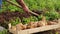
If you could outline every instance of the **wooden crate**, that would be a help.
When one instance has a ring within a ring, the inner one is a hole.
[[[34,33],[41,32],[49,30],[55,29],[60,27],[60,21],[59,19],[59,23],[55,25],[49,25],[36,28],[23,30],[17,31],[19,30],[13,31],[10,29],[9,30],[11,33],[16,34],[30,34]]]

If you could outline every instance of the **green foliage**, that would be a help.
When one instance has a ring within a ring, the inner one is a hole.
[[[50,12],[50,10],[54,10],[54,4],[53,0],[46,0],[46,7]]]
[[[18,17],[14,17],[14,19],[12,19],[8,22],[10,23],[14,26],[19,23],[21,23],[20,19]]]
[[[23,24],[27,24],[31,21],[30,20],[29,18],[23,18]]]
[[[60,11],[60,1],[59,3],[60,0],[24,0],[27,5],[30,9],[31,10],[35,10],[39,9],[40,10],[44,10],[45,8],[49,10],[49,11],[52,10],[59,9]]]
[[[60,18],[59,16],[60,16],[58,12],[54,11],[49,11],[51,12],[47,11],[44,15],[45,15],[47,20],[52,20]]]
[[[2,12],[8,10],[7,4],[9,4],[5,1],[3,1],[2,4]]]
[[[44,14],[45,15],[47,20],[50,20],[51,18],[51,20],[60,18],[60,14],[57,13],[56,10],[60,10],[60,0],[24,0],[26,4],[29,8],[31,10],[42,10],[47,9],[49,11]],[[3,4],[2,11],[10,10],[11,11],[18,11],[23,12],[23,10],[22,9],[10,4],[11,3],[9,3],[5,1],[3,1]],[[42,19],[42,15],[39,15],[41,16],[37,16],[39,17],[37,18],[33,16],[32,18],[32,16],[28,18],[23,18],[23,22],[27,23],[31,21],[35,21],[40,20]],[[17,0],[10,0],[16,4],[19,4],[15,1]]]
[[[24,0],[26,4],[27,4],[30,9],[30,10],[34,10],[37,9],[35,10],[40,9],[44,9],[46,5],[45,0]]]
[[[42,20],[43,15],[39,15],[38,17],[38,21]]]
[[[51,10],[55,10],[56,9],[60,10],[60,0],[24,0],[26,4],[29,8],[31,10],[44,10],[45,8],[49,10],[50,11]],[[3,1],[3,8],[1,9],[5,10],[9,10],[8,9],[11,11],[17,11],[15,10],[22,12],[24,11],[22,9],[10,4],[11,3],[9,3],[5,1]],[[17,0],[10,0],[16,4],[19,4],[15,1]]]
[[[55,2],[55,4],[54,4],[56,11],[57,9],[60,10],[60,0],[54,0]]]
[[[26,23],[38,21],[38,18],[34,16],[32,16],[28,18],[23,18],[23,24],[28,24]]]
[[[32,16],[30,17],[30,21],[35,21],[33,22],[38,21],[37,17],[33,16]]]
[[[3,4],[2,9],[2,11],[8,11],[6,10],[13,11],[18,11],[23,12],[23,10],[22,9],[15,6],[9,3],[4,0],[2,4]],[[18,5],[16,1],[14,0],[12,0],[12,2]]]
[[[5,29],[2,31],[0,31],[0,34],[7,34],[7,30]]]

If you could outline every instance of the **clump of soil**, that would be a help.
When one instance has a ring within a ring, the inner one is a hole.
[[[31,16],[31,15],[35,16],[36,15],[25,13],[27,12],[22,13],[18,11],[13,12],[7,11],[0,13],[0,23],[4,23],[5,20],[8,21],[12,18],[15,17],[19,17],[22,21],[23,17],[27,18]],[[32,11],[40,15],[41,13],[42,15],[43,11],[33,10]]]
[[[0,13],[0,23],[3,23],[5,19],[7,21],[8,21],[12,18],[15,17],[19,17],[21,20],[23,17],[27,17],[26,18],[30,16],[29,14],[25,13],[21,13],[17,11],[15,12],[11,12],[8,11]]]

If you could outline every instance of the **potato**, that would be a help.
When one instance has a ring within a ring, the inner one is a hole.
[[[38,27],[42,26],[46,26],[47,24],[47,22],[41,21],[40,21],[37,23]]]
[[[49,20],[48,25],[54,25],[58,23],[51,21],[50,21]]]
[[[28,26],[24,25],[22,26],[23,30],[27,29],[27,27]]]
[[[38,25],[37,22],[38,24],[38,21],[34,23],[34,24],[35,29]]]
[[[34,22],[30,22],[30,23],[27,24],[30,25],[34,24]]]
[[[16,31],[16,26],[12,26],[11,29],[12,31]]]
[[[22,23],[18,24],[16,26],[18,30],[23,30],[27,29],[27,26],[22,24]]]
[[[37,24],[38,27],[43,26],[43,25],[40,20]]]
[[[17,30],[23,30],[23,26],[22,28],[23,24],[21,23],[16,25]]]
[[[29,29],[32,28],[36,28],[37,27],[37,23],[31,22],[27,25],[28,30]]]
[[[43,25],[43,26],[47,25],[47,22],[45,17],[43,17],[41,22]]]

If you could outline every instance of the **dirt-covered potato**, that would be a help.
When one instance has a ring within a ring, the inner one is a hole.
[[[22,29],[23,24],[21,23],[16,25],[17,30],[22,30],[23,28]]]
[[[39,27],[40,26],[46,26],[47,24],[46,18],[43,16],[42,20],[37,23]]]
[[[12,26],[11,29],[12,31],[16,31],[16,26]]]
[[[16,28],[19,30],[23,30],[27,28],[27,26],[22,24],[22,23],[18,24],[17,23]]]
[[[34,23],[36,29],[37,25],[38,26],[37,22],[38,24],[38,21]]]
[[[46,26],[47,24],[47,22],[41,21],[40,21],[37,23],[38,27],[42,26]]]
[[[38,27],[43,26],[43,24],[39,21],[37,24]]]
[[[23,30],[27,29],[27,27],[28,26],[24,25],[22,26]]]
[[[33,22],[30,22],[27,26],[28,29],[38,27],[36,26],[37,24]]]
[[[54,25],[58,23],[56,22],[50,21],[49,20],[48,25]]]
[[[56,19],[54,20],[52,21],[58,23],[58,19]]]

